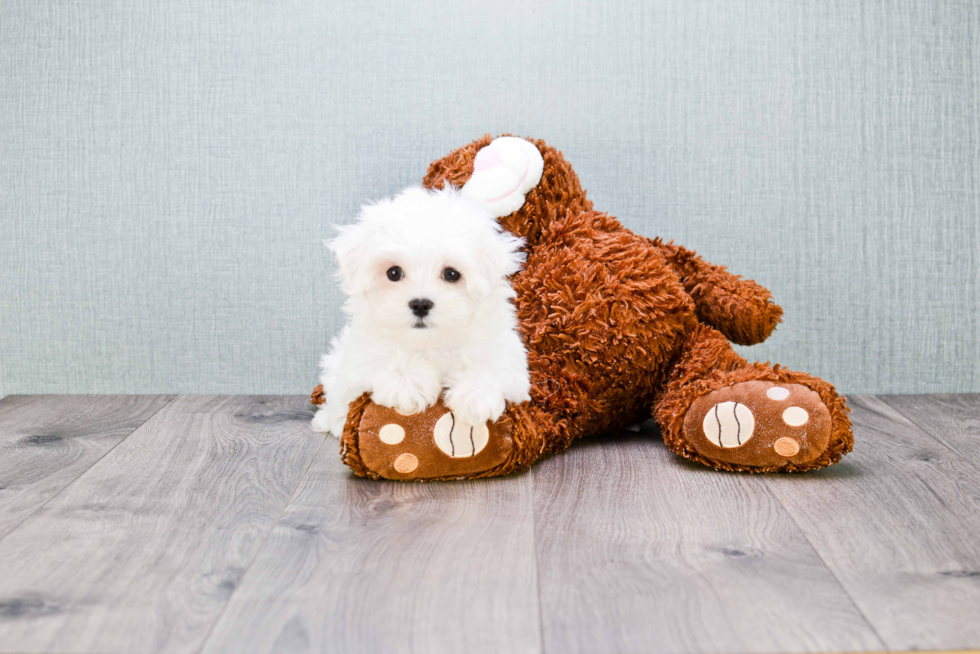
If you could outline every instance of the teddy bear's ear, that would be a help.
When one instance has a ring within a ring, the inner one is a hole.
[[[543,170],[543,159],[540,152],[532,143],[518,137],[501,137],[494,140],[477,153],[474,163],[474,173],[462,188],[461,195],[482,205],[496,217],[503,217],[515,212],[523,206],[526,194],[539,183]]]

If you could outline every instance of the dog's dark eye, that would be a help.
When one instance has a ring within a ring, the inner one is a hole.
[[[448,282],[455,283],[461,278],[461,274],[456,270],[450,267],[448,267],[443,270],[442,275],[443,279]]]
[[[401,268],[397,266],[393,266],[387,270],[387,277],[390,281],[395,282],[399,281],[403,276],[403,272]]]

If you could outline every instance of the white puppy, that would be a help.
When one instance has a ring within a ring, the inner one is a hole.
[[[507,402],[518,403],[528,400],[530,386],[526,351],[517,333],[513,289],[506,278],[519,270],[524,257],[520,249],[524,241],[503,230],[489,211],[449,186],[440,192],[411,187],[393,199],[362,207],[357,224],[341,227],[339,236],[327,244],[338,257],[341,288],[349,296],[343,307],[349,320],[320,362],[326,401],[312,420],[313,429],[341,436],[351,401],[368,391],[374,402],[406,414],[418,413],[435,403],[444,391],[444,401],[458,419],[475,425],[499,419]]]

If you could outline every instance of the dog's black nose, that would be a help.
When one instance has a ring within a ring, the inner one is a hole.
[[[413,314],[420,318],[425,318],[434,305],[432,301],[428,299],[421,299],[417,298],[411,300],[408,304]]]

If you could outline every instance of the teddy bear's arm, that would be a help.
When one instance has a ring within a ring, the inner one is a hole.
[[[762,342],[769,336],[781,320],[783,310],[773,302],[771,293],[765,288],[751,280],[747,280],[728,271],[724,267],[708,263],[695,253],[671,242],[665,243],[659,237],[651,242],[659,249],[672,267],[677,271],[686,290],[694,300],[699,319],[719,330],[726,338],[740,345],[750,345]]]

